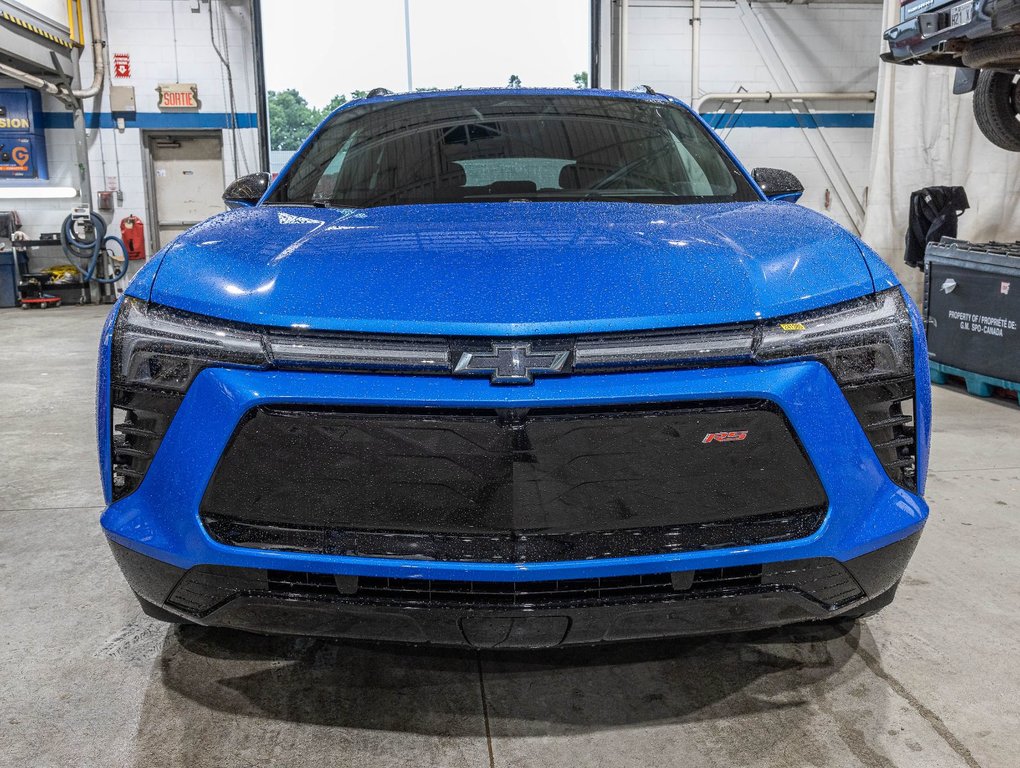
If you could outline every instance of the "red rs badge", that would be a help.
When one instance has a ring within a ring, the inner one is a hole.
[[[748,431],[732,431],[730,432],[720,432],[707,434],[703,439],[702,443],[744,441],[747,437]]]

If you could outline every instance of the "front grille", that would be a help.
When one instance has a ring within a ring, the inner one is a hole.
[[[360,577],[352,594],[359,598],[408,605],[455,605],[469,607],[504,605],[524,607],[589,604],[601,605],[796,589],[828,607],[838,607],[861,597],[861,588],[840,563],[829,558],[786,563],[702,569],[696,571],[586,579],[528,582],[473,582]]]
[[[806,537],[821,525],[827,504],[823,488],[781,411],[766,400],[568,409],[395,410],[282,407],[255,408],[239,426],[218,465],[201,504],[202,519],[213,538],[230,545],[335,554],[469,561],[514,562],[585,559],[747,545]]]
[[[115,386],[112,390],[112,427],[111,454],[113,499],[119,499],[134,491],[141,482],[181,402],[180,396],[143,389],[131,389]]]
[[[828,557],[804,560],[679,572],[594,578],[516,582],[437,580],[377,577],[359,577],[289,571],[200,566],[190,569],[167,600],[169,605],[192,615],[204,616],[239,595],[273,597],[285,600],[306,599],[352,604],[415,608],[508,609],[587,607],[682,600],[784,591],[796,591],[830,610],[847,605],[865,596],[861,588],[842,564]]]
[[[819,528],[826,514],[824,506],[790,512],[746,518],[735,521],[696,523],[680,526],[550,534],[515,533],[479,536],[391,531],[352,531],[334,528],[252,523],[233,518],[203,515],[203,523],[214,539],[234,546],[333,555],[442,559],[463,562],[532,562],[594,559],[736,547],[792,540],[808,536]]]
[[[589,601],[605,604],[670,596],[673,590],[669,573],[638,576],[534,582],[512,582],[442,581],[383,578],[360,578],[356,595],[368,599],[409,604],[446,605],[499,605],[526,607],[554,603],[575,603]]]
[[[889,477],[900,486],[911,491],[916,491],[916,443],[913,423],[914,381],[912,377],[904,378],[849,387],[844,390],[848,400]]]

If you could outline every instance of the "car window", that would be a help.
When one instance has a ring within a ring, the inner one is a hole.
[[[498,182],[519,181],[531,182],[539,189],[561,188],[559,183],[564,167],[577,164],[573,160],[561,158],[510,157],[506,158],[495,158],[466,159],[454,161],[465,171],[465,186],[470,187],[488,186]]]
[[[306,169],[312,173],[312,177],[319,176],[313,194],[313,200],[331,200],[336,194],[340,171],[347,154],[359,131],[354,131],[340,147],[336,153],[326,166],[321,175],[316,173],[314,168],[310,167]]]
[[[759,199],[750,184],[705,128],[686,111],[665,103],[592,96],[516,95],[465,95],[376,103],[339,112],[325,125],[293,163],[271,197],[270,202],[357,207],[426,203],[569,200],[578,201],[603,200],[678,203],[746,201]]]

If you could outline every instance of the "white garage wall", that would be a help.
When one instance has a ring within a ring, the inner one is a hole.
[[[756,3],[749,8],[731,0],[707,0],[702,7],[701,95],[708,92],[759,91],[865,91],[877,88],[878,52],[883,23],[881,4],[819,3],[810,4]],[[799,175],[807,190],[802,202],[854,229],[853,205],[842,206],[836,193],[839,183],[824,172],[826,166],[815,157],[810,140],[826,142],[859,201],[864,201],[869,178],[874,105],[866,101],[825,103],[818,120],[824,127],[801,128],[784,104],[747,105],[740,117],[718,117],[720,132],[747,166],[781,166]],[[629,3],[626,87],[642,83],[690,102],[691,3],[687,0],[640,0]],[[612,61],[609,33],[609,1],[603,4],[600,78],[603,87],[609,86]],[[777,68],[769,48],[773,45],[782,65]],[[704,108],[716,113],[722,107],[707,103]],[[765,40],[757,33],[759,23],[765,29]]]
[[[109,78],[107,85],[133,85],[138,111],[123,133],[112,127],[108,86],[87,109],[90,114],[90,163],[93,192],[120,186],[124,199],[108,217],[118,227],[120,219],[132,213],[144,218],[148,233],[155,230],[146,213],[143,165],[142,130],[157,131],[220,130],[224,149],[224,177],[227,182],[236,177],[233,149],[226,71],[210,40],[210,13],[218,45],[231,65],[238,125],[237,136],[237,176],[258,170],[255,88],[251,43],[252,37],[249,3],[244,0],[215,0],[210,3],[169,0],[162,2],[139,2],[135,0],[106,0],[109,59],[120,52],[130,55],[131,78]],[[201,107],[196,113],[159,111],[157,85],[172,82],[197,83]],[[80,62],[84,79],[92,69],[90,50],[87,46]]]
[[[136,0],[106,0],[108,52],[111,65],[114,53],[130,54],[131,76],[125,79],[108,76],[99,97],[85,101],[93,207],[99,190],[122,190],[123,198],[112,213],[103,213],[112,231],[119,233],[119,220],[133,213],[143,218],[148,233],[155,231],[147,213],[142,131],[215,130],[221,132],[224,150],[224,180],[236,177],[226,71],[210,41],[210,11],[217,41],[232,67],[238,126],[236,176],[258,170],[255,87],[251,53],[251,20],[247,0],[214,0],[210,4],[179,0],[140,2]],[[44,96],[44,109],[51,180],[49,186],[78,186],[71,113],[52,97]],[[20,212],[26,232],[35,237],[44,232],[56,232],[76,200],[38,200],[18,199],[4,205]],[[158,83],[197,82],[201,108],[193,112],[163,112],[158,109]],[[126,120],[124,132],[117,130],[110,111],[109,92],[110,85],[134,86],[137,112]],[[82,52],[80,67],[85,86],[91,82],[93,67],[89,40]],[[33,259],[33,269],[61,260],[59,255],[38,253]]]

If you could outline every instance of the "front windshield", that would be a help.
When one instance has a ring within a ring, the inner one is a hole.
[[[301,153],[270,197],[269,203],[349,207],[367,207],[413,204],[516,201],[589,201],[602,200],[686,204],[759,200],[751,185],[703,127],[685,110],[663,103],[594,96],[533,95],[464,95],[368,104],[338,113]]]

